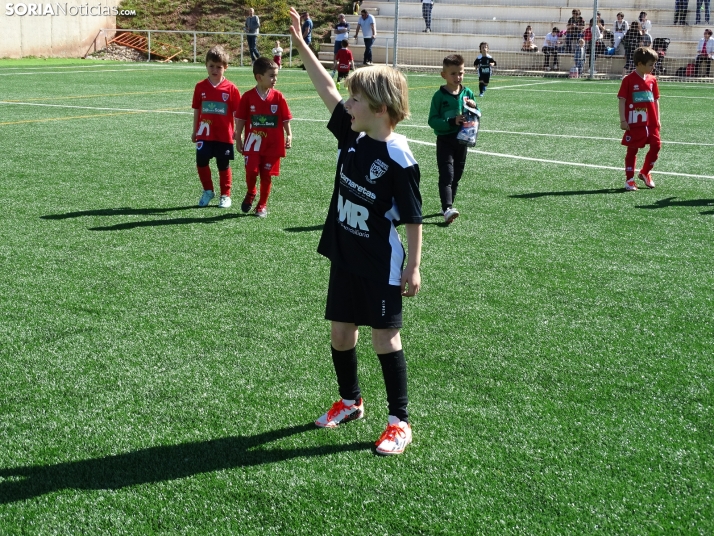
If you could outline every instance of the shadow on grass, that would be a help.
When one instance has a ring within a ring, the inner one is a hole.
[[[322,231],[324,228],[324,224],[320,224],[318,225],[311,226],[295,227],[285,228],[284,231],[294,233],[305,232]]]
[[[714,199],[699,199],[675,201],[676,197],[671,197],[657,201],[651,205],[646,205],[636,206],[636,208],[645,209],[657,209],[675,207],[710,207],[713,209],[711,210],[699,212],[703,215],[710,215],[714,214]]]
[[[608,194],[623,193],[625,192],[624,188],[613,188],[609,189],[587,190],[566,191],[544,192],[536,192],[525,194],[518,194],[510,195],[509,198],[529,199],[552,196],[567,196]]]
[[[341,452],[368,450],[373,447],[373,442],[358,442],[340,445],[329,445],[284,449],[260,449],[262,445],[284,438],[312,430],[320,430],[313,423],[309,423],[267,432],[253,436],[230,437],[206,441],[148,448],[133,452],[100,458],[42,466],[34,466],[0,469],[0,505],[30,499],[64,489],[96,490],[109,489],[115,490],[130,486],[179,479],[220,470],[274,463],[300,457],[325,456]]]
[[[171,212],[197,209],[209,214],[214,213],[208,208],[203,208],[193,205],[191,206],[164,208],[151,208],[137,209],[129,207],[100,209],[41,216],[40,219],[53,220],[61,220],[75,218],[95,216],[105,216],[109,217],[120,216],[144,216],[165,214]],[[226,220],[247,216],[247,214],[241,214],[233,212],[207,217],[190,217],[154,220],[135,221],[106,226],[90,227],[89,231],[118,231],[144,227],[157,227],[169,225],[204,224],[211,224]]]
[[[450,225],[443,221],[443,214],[439,213],[433,213],[435,214],[423,215],[422,220],[423,225],[435,225],[441,227],[447,227]],[[435,222],[427,221],[423,221],[437,217],[441,220]]]
[[[57,214],[41,216],[41,219],[54,220],[61,220],[75,218],[94,216],[115,216],[138,215],[157,215],[175,211],[180,211],[200,208],[195,205],[190,206],[166,208],[133,208],[129,207],[100,209],[94,210],[71,212],[63,214]]]
[[[91,227],[87,230],[94,231],[118,231],[144,227],[157,227],[171,225],[202,224],[211,224],[227,220],[251,216],[247,214],[229,213],[217,216],[204,218],[181,218],[154,220],[149,220],[134,222],[129,222],[101,227]]]

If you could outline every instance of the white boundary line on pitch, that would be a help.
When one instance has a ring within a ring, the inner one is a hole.
[[[0,101],[0,104],[11,105],[24,105],[28,106],[79,109],[105,111],[148,113],[191,114],[194,112],[185,111],[165,110],[129,109],[121,108],[99,107],[54,104],[42,103],[33,103],[6,101]],[[542,137],[553,137],[575,139],[609,141],[621,141],[621,138],[614,138],[570,135],[563,135],[544,133],[518,132],[482,129],[481,132],[515,135],[522,135]],[[663,144],[691,145],[696,146],[714,146],[712,143],[702,143],[671,141],[663,140]],[[400,124],[400,127],[408,128],[431,129],[426,125],[420,125]],[[323,119],[294,118],[292,120],[310,122],[327,122]]]
[[[104,111],[133,112],[140,113],[163,113],[185,115],[190,115],[194,112],[159,110],[126,109],[120,108],[91,107],[35,103],[24,103],[0,101],[0,104],[37,106],[42,107],[81,109]],[[621,170],[620,167],[607,166],[592,164],[585,164],[520,156],[482,151],[469,148],[469,152],[490,156],[545,163],[601,169],[614,170]],[[693,178],[714,179],[714,176],[698,175],[673,172],[657,171],[652,171],[653,174],[669,175]],[[408,139],[409,141],[417,144],[435,147],[436,143],[412,139]],[[293,120],[309,122],[327,122],[323,119],[307,119],[293,118]]]
[[[542,163],[551,164],[600,169],[622,171],[623,167],[608,166],[593,164],[587,164],[536,158],[505,154],[482,151],[481,150],[469,149],[469,152],[483,155]],[[714,179],[714,176],[700,175],[661,171],[652,171],[651,174],[667,175],[691,178],[708,179]],[[408,142],[435,147],[437,145],[432,142],[426,142],[409,138]]]
[[[537,82],[521,84],[517,84],[504,86],[492,87],[492,91],[499,90],[509,89],[514,88],[519,88],[528,86],[539,85],[559,83],[556,79],[555,81],[549,81]]]
[[[585,94],[592,95],[599,95],[608,98],[616,94],[614,93],[609,93],[589,91],[558,90],[540,89],[533,89],[529,91],[535,92],[558,93],[578,94],[585,95]],[[660,93],[660,98],[672,98],[693,99],[714,100],[714,97],[700,96],[674,95],[669,95]],[[511,86],[505,87],[506,86],[498,88],[494,87],[493,90],[498,89],[506,90],[517,86]]]
[[[11,105],[22,105],[44,107],[78,109],[102,111],[107,111],[145,113],[158,113],[181,114],[191,114],[194,112],[184,111],[158,110],[134,109],[99,107],[81,106],[69,105],[34,103],[4,101],[0,101],[0,104]]]
[[[500,134],[519,135],[547,137],[590,140],[611,141],[621,142],[621,138],[596,137],[590,136],[565,135],[545,133],[523,132],[519,132],[495,130],[480,129],[479,132],[493,133]],[[662,140],[663,144],[691,145],[696,146],[714,146],[714,143],[685,142],[675,141],[670,141]],[[428,125],[420,125],[400,124],[400,126],[411,128],[431,129]]]

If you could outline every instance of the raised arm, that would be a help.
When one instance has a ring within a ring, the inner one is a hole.
[[[291,35],[293,36],[293,43],[299,51],[301,57],[306,70],[318,94],[331,114],[342,98],[327,70],[326,71],[312,51],[301,37],[300,16],[294,7],[290,7],[290,13],[292,24],[290,28]]]

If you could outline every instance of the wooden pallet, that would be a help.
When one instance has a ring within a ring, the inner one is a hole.
[[[149,54],[149,48],[148,39],[143,36],[127,32],[116,35],[109,43],[115,43],[122,46],[126,46],[145,53]],[[152,40],[150,54],[163,59],[161,61],[165,62],[170,60],[182,52],[181,48],[162,42]]]

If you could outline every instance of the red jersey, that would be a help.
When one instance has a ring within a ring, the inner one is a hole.
[[[650,74],[646,74],[643,79],[635,70],[623,79],[618,94],[618,98],[625,98],[625,117],[628,124],[634,127],[642,127],[646,126],[653,130],[657,128],[659,120],[657,108],[657,101],[660,97],[656,78]]]
[[[215,88],[208,78],[196,84],[193,97],[192,108],[199,110],[199,126],[196,135],[197,140],[212,141],[217,141],[234,144],[234,115],[238,108],[241,97],[239,90],[233,83],[224,78]]]
[[[337,68],[338,72],[342,73],[351,71],[350,70],[353,59],[352,51],[347,48],[342,48],[336,53]]]
[[[245,93],[241,99],[236,116],[239,119],[246,121],[244,144],[244,153],[256,153],[263,156],[276,157],[286,157],[286,152],[283,125],[285,121],[290,121],[292,117],[286,101],[282,93],[274,89],[269,89],[265,100],[259,95],[257,89],[253,88]]]

